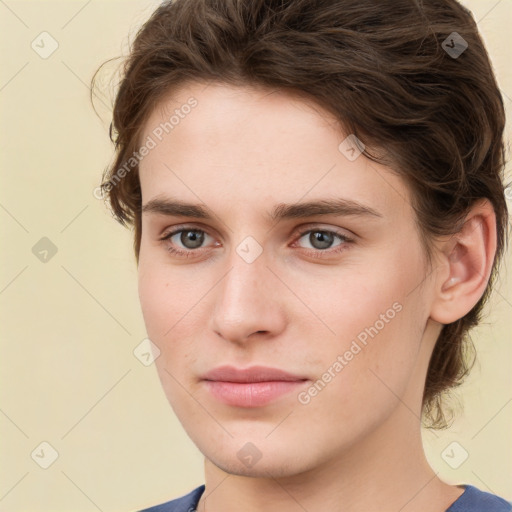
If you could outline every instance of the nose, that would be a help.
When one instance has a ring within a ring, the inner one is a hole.
[[[269,338],[275,337],[285,329],[286,321],[282,283],[276,278],[275,273],[268,268],[266,259],[263,254],[250,264],[244,261],[235,251],[230,261],[230,269],[215,289],[214,304],[214,310],[211,320],[213,331],[224,339],[236,343],[244,343],[252,339],[264,337]]]

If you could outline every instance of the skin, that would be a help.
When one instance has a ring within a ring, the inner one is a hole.
[[[210,219],[176,217],[149,210],[143,213],[139,271],[139,294],[148,336],[161,352],[155,363],[167,398],[191,439],[205,456],[205,489],[198,511],[343,511],[443,512],[464,490],[441,482],[427,462],[422,446],[420,425],[422,393],[428,362],[443,323],[452,322],[466,313],[484,292],[494,248],[492,208],[484,201],[469,214],[465,229],[458,235],[436,241],[433,265],[428,265],[411,204],[411,192],[396,173],[361,156],[350,162],[338,148],[347,135],[329,114],[307,99],[286,92],[218,84],[188,83],[160,102],[145,124],[141,141],[192,96],[199,102],[141,161],[140,174],[143,206],[156,199],[172,198],[203,205],[214,216]],[[207,371],[224,364],[245,368],[255,365],[273,366],[310,379],[303,390],[322,377],[358,336],[396,304],[402,307],[308,404],[302,404],[294,391],[267,405],[251,409],[225,405],[212,396],[200,377]],[[266,217],[275,205],[341,197],[372,207],[379,215],[321,215],[272,222]],[[178,228],[202,230],[206,237],[198,250],[176,235],[164,242],[162,236]],[[235,251],[248,235],[257,241],[263,252],[250,264]],[[310,233],[335,230],[351,240],[334,238],[326,250],[312,244]],[[250,441],[262,457],[250,468],[236,454]],[[170,246],[190,253],[188,257],[169,253]]]

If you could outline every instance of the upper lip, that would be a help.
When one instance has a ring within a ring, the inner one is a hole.
[[[203,380],[246,383],[272,381],[300,381],[307,380],[306,377],[295,375],[280,369],[261,366],[254,366],[243,369],[230,366],[222,366],[213,369],[205,374],[202,378]]]

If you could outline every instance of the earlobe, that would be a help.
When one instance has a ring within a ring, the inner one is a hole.
[[[431,318],[436,321],[443,324],[451,323],[461,318],[471,310],[485,292],[492,268],[496,251],[496,219],[492,204],[487,200],[482,200],[474,205],[466,217],[462,228],[444,243],[441,251],[443,260],[441,264],[443,271],[439,273],[436,295],[432,305]]]

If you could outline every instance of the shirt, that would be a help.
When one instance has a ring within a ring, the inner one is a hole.
[[[499,496],[486,492],[482,491],[475,487],[470,485],[465,485],[463,494],[444,512],[512,512],[512,503],[508,502]],[[192,491],[188,494],[177,499],[139,511],[140,512],[195,512],[201,496],[205,489],[205,485],[203,484]]]

